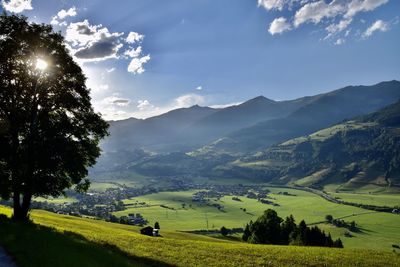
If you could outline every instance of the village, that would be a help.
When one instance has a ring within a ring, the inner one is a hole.
[[[148,220],[139,213],[132,213],[127,216],[116,217],[113,213],[119,211],[126,210],[126,206],[123,201],[124,200],[136,197],[161,192],[175,192],[193,190],[199,190],[192,195],[192,204],[211,206],[224,213],[224,208],[220,203],[210,202],[211,199],[218,200],[224,196],[233,196],[234,200],[240,201],[240,197],[245,197],[255,199],[264,204],[268,204],[274,206],[279,204],[274,203],[272,198],[268,196],[269,190],[259,186],[245,185],[240,184],[234,185],[218,185],[194,183],[175,178],[167,186],[159,187],[157,179],[153,179],[151,184],[140,187],[130,187],[123,185],[108,188],[103,191],[99,191],[91,190],[86,193],[78,193],[72,190],[66,192],[67,196],[75,200],[71,202],[58,202],[49,200],[39,201],[34,200],[31,207],[35,209],[40,209],[56,213],[80,217],[85,217],[104,220],[116,223],[143,226],[147,224]],[[11,201],[2,201],[2,204],[11,206]],[[137,203],[138,206],[146,206],[146,203]]]

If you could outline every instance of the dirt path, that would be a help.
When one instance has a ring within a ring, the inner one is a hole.
[[[0,267],[16,267],[15,263],[12,260],[1,246],[0,249]]]

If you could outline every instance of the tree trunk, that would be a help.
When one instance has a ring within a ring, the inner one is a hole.
[[[17,190],[14,190],[13,195],[13,219],[17,220],[21,220],[22,215],[21,214],[20,194],[21,193]]]
[[[32,197],[31,194],[26,194],[23,196],[23,200],[21,204],[20,193],[15,191],[14,193],[13,200],[13,219],[17,221],[26,221],[29,219],[28,215],[30,208],[31,201]]]

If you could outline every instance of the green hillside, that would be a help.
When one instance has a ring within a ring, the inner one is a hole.
[[[220,167],[221,171],[231,172],[235,171],[239,174],[262,178],[266,181],[272,181],[276,183],[289,183],[302,186],[310,186],[322,188],[327,185],[334,184],[340,185],[340,190],[363,189],[373,191],[379,188],[393,192],[397,192],[400,188],[400,157],[398,151],[400,151],[400,101],[377,112],[340,123],[305,136],[292,139],[263,151]]]
[[[7,220],[2,219],[0,230],[0,244],[5,246],[20,266],[54,266],[55,262],[60,263],[56,266],[74,266],[78,261],[80,266],[107,266],[111,260],[114,266],[161,266],[165,265],[182,266],[282,266],[382,266],[398,266],[400,262],[400,257],[398,253],[362,250],[285,246],[255,245],[236,243],[194,235],[168,232],[162,233],[163,237],[157,238],[140,235],[137,227],[114,224],[93,220],[58,215],[42,211],[33,211],[31,216],[35,224],[42,227],[32,225],[18,226]],[[2,207],[0,213],[11,214],[10,209]]]

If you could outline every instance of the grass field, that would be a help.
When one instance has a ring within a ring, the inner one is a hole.
[[[163,237],[157,238],[140,235],[137,227],[115,224],[92,220],[54,214],[43,211],[33,211],[31,217],[36,224],[53,228],[57,231],[52,231],[47,228],[31,226],[20,226],[10,222],[2,223],[0,230],[0,244],[4,245],[21,266],[154,266],[172,265],[177,266],[400,266],[400,253],[363,250],[287,246],[254,245],[224,241],[218,239],[182,233],[177,234],[167,231],[162,231]],[[0,213],[11,214],[10,208],[0,207]]]
[[[50,198],[37,197],[32,200],[39,202],[47,202],[55,204],[68,204],[73,203],[77,201],[77,199],[70,197],[62,197],[56,198],[48,197]]]
[[[378,194],[374,193],[370,194],[366,193],[341,193],[329,192],[329,194],[344,201],[372,205],[382,206],[397,207],[395,206],[400,207],[400,195],[398,194]]]
[[[355,207],[332,203],[314,194],[305,191],[283,188],[268,188],[273,192],[270,196],[275,200],[271,200],[281,206],[275,207],[261,203],[254,199],[240,197],[241,202],[232,200],[232,196],[225,196],[219,201],[213,200],[209,203],[217,203],[225,207],[221,212],[217,208],[198,204],[191,201],[194,191],[178,192],[163,192],[139,197],[124,201],[128,206],[127,210],[115,213],[118,217],[132,213],[140,213],[152,224],[158,220],[162,229],[173,230],[192,230],[207,229],[207,222],[209,229],[219,229],[223,226],[230,228],[242,227],[251,220],[255,220],[265,210],[269,208],[275,209],[281,217],[293,214],[298,223],[302,218],[308,223],[322,222],[328,213],[335,218],[343,218],[347,221],[355,221],[363,231],[354,234],[351,238],[344,237],[345,229],[322,224],[321,227],[332,232],[333,238],[341,237],[346,248],[367,248],[392,251],[392,244],[400,243],[400,215],[370,211]],[[285,191],[297,196],[288,196],[276,194],[281,191]],[[147,206],[133,204],[145,202]],[[185,209],[181,206],[185,203]],[[246,212],[239,208],[245,208]]]

